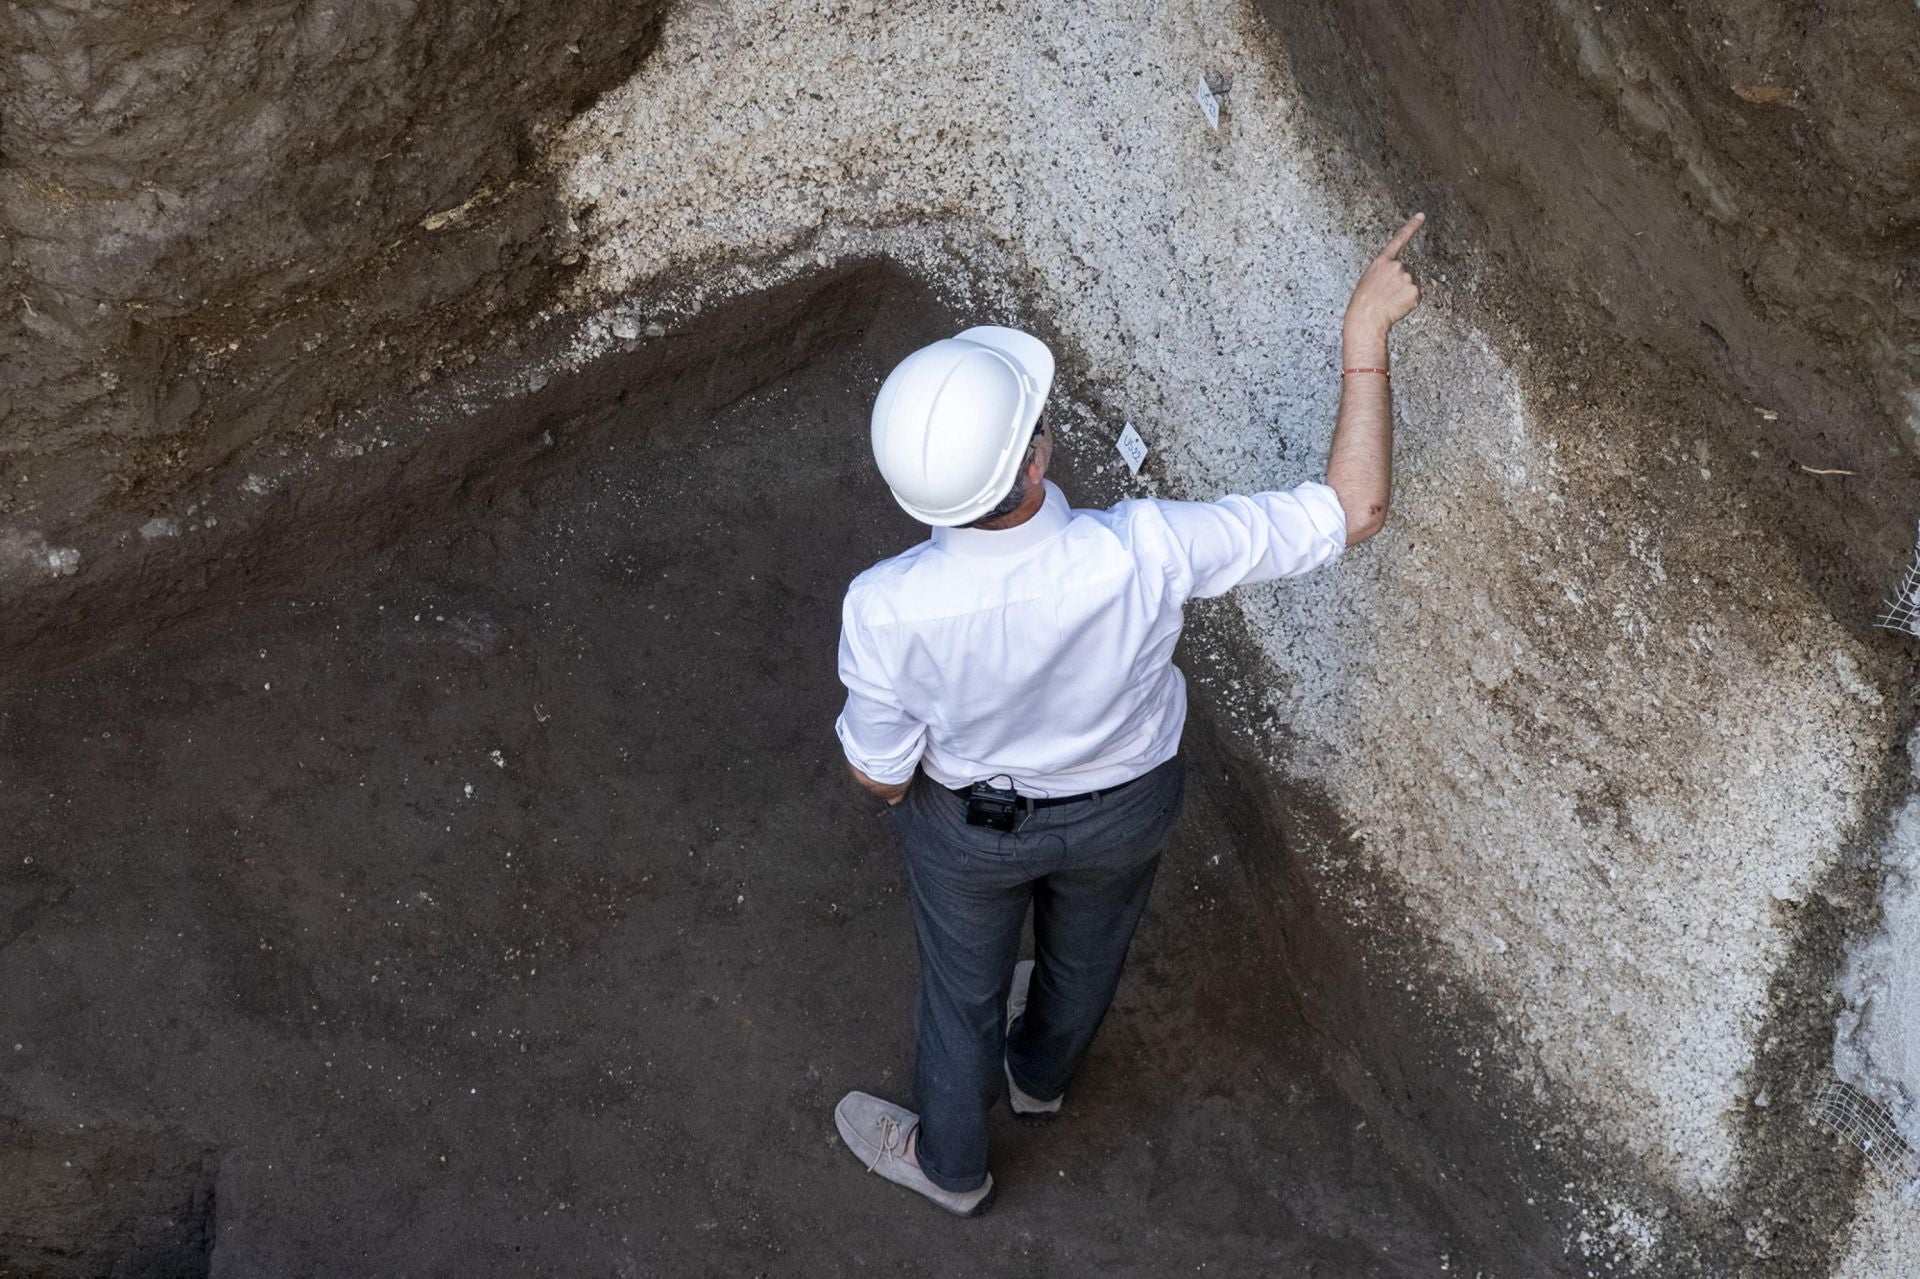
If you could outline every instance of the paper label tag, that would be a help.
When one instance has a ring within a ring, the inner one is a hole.
[[[1129,422],[1124,427],[1115,447],[1133,475],[1137,477],[1149,450],[1147,443]]]
[[[1219,100],[1212,91],[1205,78],[1201,77],[1197,85],[1194,96],[1203,111],[1210,127],[1217,131],[1219,123]]]

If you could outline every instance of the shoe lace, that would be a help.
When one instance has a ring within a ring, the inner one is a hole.
[[[898,1121],[892,1115],[881,1115],[879,1121],[881,1142],[872,1160],[867,1166],[868,1172],[873,1172],[877,1167],[878,1163],[888,1155],[895,1153],[894,1148],[895,1142],[901,1138],[903,1131]],[[904,1141],[900,1148],[904,1152]]]

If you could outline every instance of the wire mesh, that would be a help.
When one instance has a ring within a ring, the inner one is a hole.
[[[1920,546],[1916,546],[1915,556],[1909,563],[1893,595],[1886,603],[1876,625],[1920,636]]]
[[[1920,1200],[1920,1157],[1895,1128],[1890,1112],[1836,1077],[1823,1081],[1812,1100],[1812,1119],[1854,1145],[1903,1200],[1910,1204]]]

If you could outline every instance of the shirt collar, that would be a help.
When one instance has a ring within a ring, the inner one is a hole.
[[[1043,481],[1047,495],[1040,509],[1024,523],[1007,529],[993,530],[962,527],[933,527],[931,537],[937,546],[951,553],[969,557],[1000,557],[1022,553],[1050,540],[1064,530],[1072,516],[1064,493],[1050,481]]]

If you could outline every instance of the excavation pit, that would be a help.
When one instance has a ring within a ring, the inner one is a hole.
[[[1344,924],[1294,850],[1338,835],[1310,794],[1281,798],[1211,688],[1258,674],[1223,613],[1203,619],[1183,659],[1195,686],[1189,806],[1120,994],[1061,1123],[1036,1134],[996,1112],[997,1207],[981,1222],[949,1221],[861,1172],[833,1135],[832,1102],[849,1087],[902,1096],[908,1074],[915,953],[899,872],[872,802],[848,783],[832,731],[839,599],[853,573],[920,537],[872,474],[864,427],[875,383],[897,357],[963,322],[898,268],[872,262],[802,280],[428,432],[375,483],[277,499],[317,504],[260,525],[338,534],[249,540],[164,629],[130,613],[85,662],[17,683],[0,701],[0,814],[19,854],[0,876],[0,1017],[7,1065],[0,1118],[20,1147],[50,1155],[78,1141],[113,1170],[76,1194],[69,1159],[0,1162],[0,1202],[30,1206],[0,1227],[0,1274],[83,1276],[135,1261],[166,1274],[1165,1274],[1188,1269],[1336,1276],[1561,1273],[1567,1239],[1523,1119],[1402,991],[1382,936]],[[1068,440],[1062,483],[1081,505],[1117,496],[1104,441]]]
[[[1914,552],[1920,293],[1913,289],[1920,7],[1693,0],[1678,6],[1443,4],[643,3],[489,9],[426,5],[12,6],[0,53],[0,819],[0,1256],[0,1276],[65,1274],[1050,1270],[1709,1275],[1860,1279],[1920,1272],[1920,1218],[1809,1105],[1836,1073],[1917,1143],[1913,1074],[1884,1059],[1905,939],[1915,704],[1911,637],[1872,626]],[[1007,1198],[984,1229],[898,1246],[886,1189],[837,1166],[820,1096],[899,1081],[910,968],[889,856],[832,763],[824,604],[855,568],[912,538],[852,444],[875,376],[916,339],[982,320],[1035,327],[1061,352],[1068,487],[1088,506],[1143,492],[1200,499],[1317,474],[1335,408],[1339,314],[1366,260],[1413,209],[1422,306],[1393,334],[1394,518],[1337,567],[1192,613],[1194,810],[1083,1105],[1089,1122],[1041,1147],[1002,1141]],[[1125,423],[1153,442],[1148,483],[1122,482],[1108,446]]]

